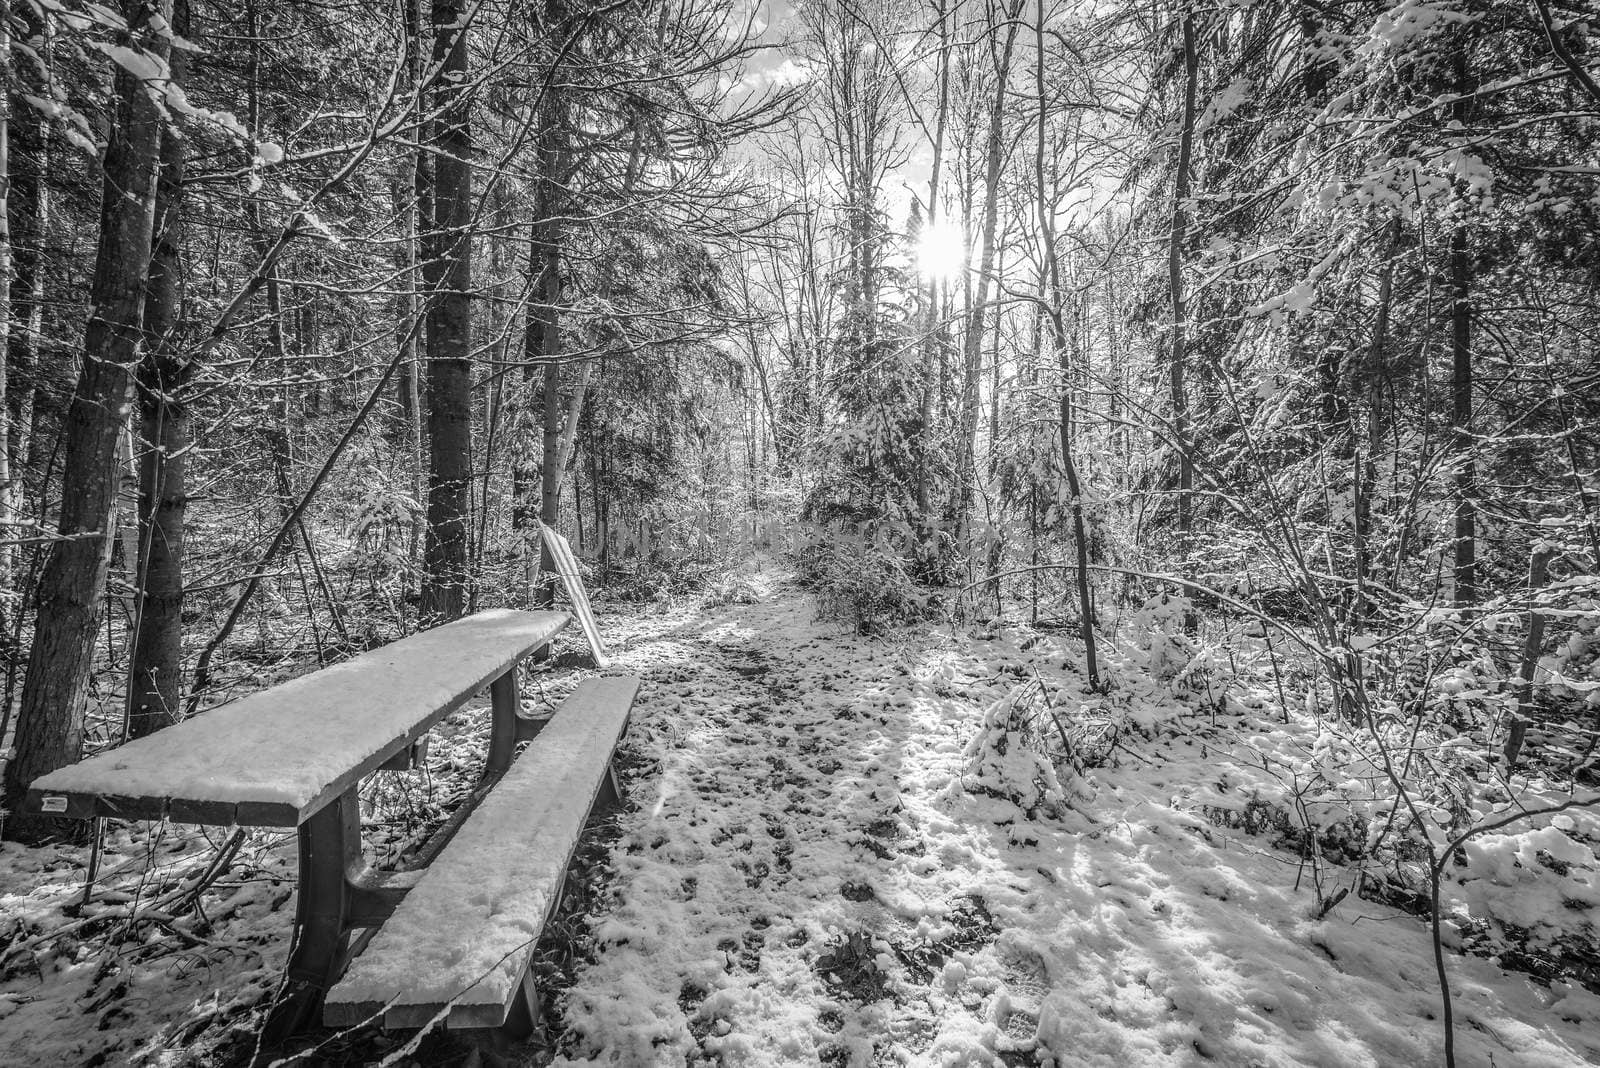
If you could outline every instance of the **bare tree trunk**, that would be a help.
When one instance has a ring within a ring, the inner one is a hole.
[[[610,582],[612,528],[610,517],[610,501],[607,486],[608,465],[602,448],[596,448],[593,438],[601,435],[593,433],[590,444],[590,458],[594,466],[591,481],[591,489],[594,500],[598,545],[598,564],[601,583]]]
[[[990,352],[990,373],[989,424],[990,440],[988,444],[987,469],[990,478],[995,477],[998,461],[998,450],[1000,446],[1002,409],[1001,392],[1003,381],[1002,369],[1001,325],[1004,315],[997,315]],[[996,265],[996,279],[1005,277],[1006,233],[1001,231],[997,242]]]
[[[1004,122],[1007,89],[1021,0],[1002,9],[1005,16],[1005,35],[1001,53],[993,63],[997,82],[989,111],[984,179],[984,215],[975,293],[968,310],[964,349],[958,516],[964,535],[969,528],[976,481],[976,438],[980,415],[980,380],[985,318],[988,310],[988,296],[994,264],[999,207],[999,182],[1005,151]]]
[[[262,293],[267,311],[265,322],[268,348],[281,384],[265,406],[269,414],[264,426],[277,501],[277,520],[283,522],[294,510],[296,496],[293,481],[293,437],[291,393],[287,384],[291,376],[290,360],[291,354],[284,330],[284,310],[277,262],[270,255],[272,238],[263,219],[260,199],[251,196],[244,204],[244,214],[253,237],[256,254],[261,258]],[[247,0],[245,7],[250,44],[246,73],[246,96],[248,123],[253,136],[259,140],[263,134],[260,94],[261,39],[258,2]],[[313,620],[313,631],[315,636],[314,606],[307,594],[305,611]],[[302,525],[300,531],[303,540],[309,541]]]
[[[1463,223],[1452,232],[1449,247],[1451,302],[1452,407],[1451,414],[1452,448],[1456,454],[1454,481],[1454,504],[1453,601],[1458,606],[1470,606],[1478,600],[1476,552],[1476,451],[1473,433],[1472,291],[1474,276],[1467,229]]]
[[[1370,611],[1368,588],[1372,571],[1372,498],[1376,485],[1376,459],[1382,440],[1381,404],[1393,291],[1394,260],[1397,252],[1400,224],[1396,219],[1387,228],[1386,251],[1379,277],[1378,301],[1372,341],[1359,386],[1367,391],[1367,430],[1364,448],[1356,453],[1353,477],[1355,498],[1353,512],[1354,521],[1353,548],[1356,583],[1354,611],[1354,625],[1358,630]]]
[[[408,151],[412,201],[408,217],[407,249],[408,259],[408,348],[405,366],[409,373],[406,384],[412,466],[412,494],[418,510],[413,513],[407,558],[417,562],[426,526],[422,508],[426,495],[426,432],[422,381],[424,374],[421,346],[417,340],[425,333],[422,321],[424,310],[420,293],[422,282],[419,259],[421,234],[432,228],[432,160],[420,150]],[[423,137],[425,102],[423,83],[427,73],[428,45],[422,12],[422,0],[404,0],[410,78],[416,97],[413,113],[417,122],[416,138]]]
[[[1094,606],[1089,567],[1089,550],[1083,511],[1083,497],[1073,444],[1072,399],[1071,385],[1073,370],[1071,348],[1062,344],[1059,349],[1063,384],[1059,400],[1059,427],[1064,472],[1067,480],[1073,529],[1077,588],[1080,616],[1080,631],[1085,650],[1085,668],[1091,690],[1100,690]]]
[[[52,547],[39,583],[37,624],[17,724],[17,754],[6,770],[5,802],[14,811],[29,781],[76,758],[80,743],[96,625],[102,603],[112,544],[111,514],[117,486],[115,461],[119,434],[127,415],[131,366],[137,358],[153,222],[160,119],[142,81],[119,64],[114,75],[114,96],[119,106],[103,162],[101,220],[82,368],[65,423],[66,448],[59,539]],[[122,42],[164,59],[168,39],[150,28],[169,13],[144,0],[125,0],[121,10],[129,29]],[[48,820],[12,815],[5,832],[15,838],[34,837],[48,829]]]
[[[13,588],[19,563],[16,546],[9,543],[8,525],[17,519],[24,492],[23,479],[27,464],[27,447],[33,419],[34,373],[42,303],[39,266],[43,217],[44,120],[23,97],[46,95],[31,63],[16,64],[11,28],[16,27],[25,41],[43,34],[40,11],[31,4],[0,0],[0,70],[10,75],[0,81],[0,589]]]
[[[1543,643],[1546,617],[1535,604],[1530,606],[1528,627],[1520,660],[1516,690],[1517,707],[1512,717],[1504,747],[1505,771],[1508,775],[1516,765],[1522,750],[1530,720],[1534,677]],[[1538,544],[1534,549],[1530,557],[1527,581],[1528,596],[1533,599],[1547,582],[1549,565],[1557,553],[1548,544]]]
[[[566,412],[561,424],[562,428],[557,448],[557,467],[559,472],[565,472],[571,463],[574,452],[577,433],[589,385],[594,369],[593,359],[583,362],[571,395],[568,400]]]
[[[468,555],[472,435],[471,382],[471,228],[472,202],[469,84],[467,80],[467,25],[465,0],[433,0],[431,12],[434,36],[433,63],[442,72],[433,89],[435,117],[431,140],[435,149],[433,223],[429,229],[423,275],[428,294],[426,384],[429,475],[421,617],[426,626],[457,618],[465,612],[469,575]]]
[[[393,189],[394,208],[400,231],[399,266],[402,292],[398,305],[396,336],[405,353],[398,371],[397,400],[403,423],[401,430],[410,455],[412,499],[420,506],[425,494],[424,437],[419,336],[422,305],[419,295],[420,285],[418,246],[419,234],[429,225],[425,208],[428,196],[428,176],[421,151],[407,147],[402,154]],[[407,91],[416,95],[412,110],[420,129],[426,53],[420,0],[401,0],[407,69],[405,81]],[[413,512],[410,535],[409,557],[414,561],[424,533],[420,512]]]
[[[553,322],[545,337],[546,359],[543,370],[543,441],[542,448],[540,521],[553,531],[559,520],[559,494],[562,472],[560,465],[561,415],[560,402],[560,364],[553,357],[559,349],[559,329]],[[548,540],[541,538],[540,569],[543,581],[536,593],[535,604],[546,609],[554,607],[555,581],[555,560]]]
[[[468,612],[478,611],[490,517],[497,449],[503,436],[502,428],[510,394],[515,394],[515,383],[508,383],[507,370],[510,360],[510,335],[515,314],[505,292],[507,249],[517,243],[506,239],[514,230],[505,183],[495,182],[487,192],[491,202],[489,235],[485,239],[489,256],[488,284],[481,293],[489,299],[486,327],[487,336],[496,339],[492,344],[481,461],[476,465],[481,473],[477,480],[476,524],[470,546],[472,580],[469,592]]]
[[[527,313],[524,342],[524,386],[517,426],[516,457],[513,464],[513,526],[522,555],[523,589],[529,603],[548,607],[554,601],[554,560],[541,538],[537,567],[532,549],[538,533],[535,516],[552,526],[557,520],[560,471],[551,469],[557,460],[560,370],[556,360],[561,350],[560,321],[562,241],[560,175],[567,163],[563,144],[565,115],[556,87],[548,84],[539,103],[538,128],[535,135],[539,177],[530,234],[529,285],[531,304]],[[530,396],[536,366],[541,368],[543,403],[539,423],[543,432],[539,463],[534,462],[535,423]],[[559,0],[546,0],[545,19],[552,38],[559,37],[565,11]],[[537,513],[533,503],[536,474],[540,493]],[[542,575],[542,585],[536,589],[535,580]]]
[[[1198,85],[1199,62],[1193,12],[1185,10],[1182,22],[1184,69],[1183,101],[1168,250],[1168,278],[1173,322],[1169,358],[1169,383],[1174,441],[1178,460],[1177,524],[1181,573],[1187,579],[1193,579],[1192,547],[1194,470],[1185,377],[1189,328],[1187,303],[1182,272],[1183,251],[1188,225],[1187,201],[1190,195],[1192,156]],[[1197,624],[1191,612],[1185,622],[1191,630]]]
[[[415,214],[418,160],[415,153],[407,152],[401,157],[392,180],[391,199],[399,237],[396,259],[398,292],[395,305],[395,342],[407,352],[397,372],[396,405],[400,418],[393,437],[409,443],[420,413],[420,395],[417,332],[413,325],[419,310],[417,270],[418,264],[416,242],[419,229]]]
[[[43,324],[42,247],[48,223],[49,191],[45,180],[47,169],[47,124],[40,113],[23,99],[24,93],[43,98],[46,91],[34,66],[10,64],[11,84],[0,88],[7,96],[8,114],[5,207],[10,273],[6,294],[9,307],[4,357],[5,397],[0,417],[6,424],[5,457],[6,479],[0,486],[4,509],[10,517],[43,520],[45,492],[38,493],[37,513],[19,515],[27,501],[25,483],[34,435],[38,353]],[[31,607],[32,581],[18,581],[17,570],[25,565],[16,553],[7,562],[13,589],[26,583],[14,605],[12,618],[0,620],[0,648],[4,648],[4,682],[0,689],[0,737],[5,737],[21,665],[17,655],[23,647],[24,617]],[[12,1],[9,14],[20,40],[32,42],[47,62],[50,58],[47,25],[35,5]],[[38,555],[30,552],[27,564],[31,575],[37,565]]]
[[[1044,0],[1038,0],[1035,27],[1035,89],[1037,113],[1035,168],[1035,199],[1038,210],[1044,268],[1043,275],[1049,286],[1049,319],[1053,341],[1057,349],[1061,381],[1058,405],[1060,443],[1064,472],[1067,480],[1074,537],[1081,637],[1085,648],[1085,669],[1092,690],[1101,689],[1092,589],[1089,571],[1089,556],[1083,512],[1082,493],[1073,445],[1072,401],[1076,326],[1069,336],[1064,319],[1065,297],[1056,245],[1055,206],[1049,194],[1045,165],[1047,133],[1046,112],[1047,94],[1044,73]]]
[[[1456,200],[1463,214],[1451,232],[1448,249],[1452,375],[1451,392],[1450,446],[1455,455],[1453,487],[1453,601],[1458,608],[1473,605],[1478,601],[1478,573],[1476,557],[1477,451],[1473,430],[1474,396],[1473,337],[1475,269],[1470,241],[1471,229],[1465,218],[1470,210],[1464,186],[1458,185]],[[1452,50],[1455,90],[1460,96],[1450,109],[1451,119],[1463,129],[1471,126],[1475,110],[1473,94],[1479,85],[1473,73],[1468,47],[1464,44]]]
[[[555,498],[550,488],[553,480],[554,445],[559,433],[554,424],[559,410],[559,366],[553,359],[559,352],[559,236],[548,200],[543,197],[535,219],[531,267],[534,306],[529,310],[525,333],[525,392],[537,361],[553,358],[542,369],[543,410],[539,422],[544,431],[540,463],[534,463],[534,427],[529,399],[525,397],[520,425],[519,458],[514,469],[513,525],[519,531],[523,554],[524,587],[530,603],[547,606],[553,602],[553,560],[542,546],[537,568],[532,550],[536,536],[535,511],[532,501],[536,474],[540,488],[540,506],[536,513],[543,522],[555,522]],[[544,585],[536,590],[534,584],[539,572],[544,574]]]
[[[42,248],[47,228],[49,197],[46,181],[47,125],[38,110],[20,100],[22,92],[43,97],[46,91],[31,64],[10,64],[15,93],[8,92],[7,146],[5,212],[9,234],[6,244],[11,260],[7,298],[10,306],[4,372],[6,376],[5,407],[0,416],[8,421],[5,462],[9,479],[0,487],[9,513],[14,515],[24,498],[23,476],[28,466],[34,419],[35,380],[43,321]],[[10,15],[23,40],[45,39],[46,25],[34,5],[12,1]]]
[[[940,319],[939,293],[943,278],[941,272],[933,271],[927,277],[926,356],[921,372],[923,381],[920,402],[919,462],[917,466],[916,496],[920,523],[929,524],[921,543],[922,561],[931,578],[937,570],[937,531],[932,527],[931,457],[938,434],[936,414],[936,391],[939,385],[938,366],[943,359],[944,333]],[[931,234],[939,228],[942,163],[949,108],[949,38],[945,0],[934,0],[940,44],[937,60],[938,101],[932,150],[927,229]]]
[[[182,394],[194,372],[193,364],[182,357],[180,310],[180,257],[183,220],[184,140],[169,130],[162,135],[150,275],[145,301],[144,324],[147,348],[135,372],[144,449],[140,457],[139,540],[134,631],[127,702],[128,734],[138,738],[177,721],[182,697],[182,629],[186,453],[190,445],[188,402]],[[188,0],[175,0],[174,31],[191,40]],[[174,84],[183,85],[187,55],[175,49],[170,63]]]
[[[12,286],[15,278],[10,221],[11,175],[9,143],[11,96],[9,85],[0,83],[0,541],[9,542],[10,524],[14,517],[11,468],[12,440],[8,374],[11,356]],[[6,72],[2,81],[8,82],[13,66],[11,42],[11,18],[9,0],[0,0],[0,71]],[[14,567],[15,547],[10,544],[0,544],[0,590],[10,589]]]

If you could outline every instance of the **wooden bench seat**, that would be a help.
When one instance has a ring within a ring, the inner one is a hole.
[[[524,1029],[536,1007],[527,971],[542,928],[559,901],[565,873],[590,812],[616,785],[609,765],[640,684],[635,678],[600,678],[582,682],[468,818],[328,994],[324,1004],[324,1023],[342,1027],[375,1020],[390,1028],[416,1028],[438,1021],[455,1028],[510,1027]]]

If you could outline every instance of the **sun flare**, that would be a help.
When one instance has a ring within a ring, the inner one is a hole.
[[[917,265],[919,273],[925,278],[931,280],[947,280],[957,277],[964,270],[966,259],[966,246],[964,234],[959,226],[945,221],[937,221],[924,229],[917,246]]]

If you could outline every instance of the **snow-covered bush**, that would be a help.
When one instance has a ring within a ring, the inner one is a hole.
[[[1194,611],[1193,602],[1185,596],[1163,592],[1149,598],[1125,620],[1119,630],[1125,638],[1117,651],[1116,674],[1132,677],[1146,677],[1162,684],[1176,697],[1200,695],[1213,702],[1221,701],[1231,682],[1233,671],[1220,649],[1208,642],[1186,632],[1186,620]]]
[[[925,618],[929,608],[929,599],[908,574],[905,555],[895,550],[888,537],[827,526],[798,550],[797,559],[802,580],[813,589],[822,615],[848,622],[859,634],[876,634],[891,625]]]
[[[1059,818],[1071,810],[1081,810],[1094,796],[1093,787],[1075,753],[1068,733],[1055,720],[1038,683],[1029,682],[1015,688],[986,711],[979,731],[964,751],[962,786],[968,793],[978,793],[1012,802],[1026,818]]]
[[[760,599],[758,592],[747,576],[727,576],[711,585],[705,596],[703,603],[706,608],[713,608],[734,605],[748,605],[758,603]]]
[[[1146,600],[1124,625],[1131,634],[1132,647],[1142,656],[1129,665],[1163,681],[1173,680],[1190,664],[1196,651],[1194,641],[1184,632],[1184,618],[1194,610],[1189,599],[1180,595],[1161,593]]]

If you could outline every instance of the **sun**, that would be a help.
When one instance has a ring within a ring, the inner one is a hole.
[[[965,237],[959,225],[940,220],[924,228],[917,245],[916,255],[918,272],[926,279],[937,281],[948,280],[959,276],[965,268],[967,251]]]

